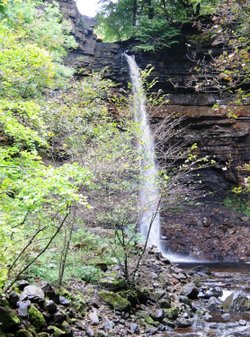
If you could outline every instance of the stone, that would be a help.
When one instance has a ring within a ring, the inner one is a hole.
[[[38,332],[38,337],[49,337],[49,334],[46,332],[40,332],[39,334]]]
[[[17,302],[18,310],[17,308],[18,314],[21,318],[27,318],[29,314],[28,315],[28,310],[31,304],[30,300],[25,300],[27,301],[21,301]]]
[[[166,318],[170,320],[174,320],[178,317],[179,313],[179,312],[178,308],[174,307],[168,309],[164,309],[164,313]]]
[[[17,303],[19,300],[19,294],[16,292],[12,291],[8,296],[8,300],[11,307],[15,308],[16,307]]]
[[[247,324],[247,321],[242,319],[240,320],[239,321],[239,325],[244,326],[248,325]]]
[[[171,306],[171,298],[167,296],[164,296],[164,298],[160,299],[158,302],[160,308],[170,308]]]
[[[130,309],[131,305],[131,304],[128,300],[117,293],[110,292],[106,291],[102,291],[98,293],[100,294],[99,295],[103,300],[103,301],[110,305],[113,309],[120,311],[126,311]]]
[[[92,325],[98,325],[100,322],[97,312],[97,310],[93,310],[93,311],[88,314],[90,315],[88,315]]]
[[[45,300],[44,307],[45,310],[50,314],[54,314],[57,310],[57,306],[53,300]]]
[[[46,322],[44,317],[42,313],[33,305],[32,304],[28,310],[29,316],[29,320],[32,325],[38,330],[42,330],[46,325]]]
[[[60,326],[61,329],[67,333],[67,335],[69,335],[73,332],[72,331],[70,324],[65,320],[65,322],[64,320]]]
[[[87,327],[86,329],[86,333],[88,337],[94,337],[95,334],[93,329],[91,327]]]
[[[71,301],[65,297],[63,296],[59,296],[59,304],[60,304],[67,307],[68,306],[70,305]]]
[[[0,322],[1,330],[4,332],[11,332],[16,331],[19,326],[21,323],[20,319],[17,315],[15,311],[11,309],[3,307],[0,306]]]
[[[17,337],[33,337],[33,334],[29,331],[25,329],[21,329],[17,331],[16,336]]]
[[[139,333],[139,328],[137,324],[135,323],[131,323],[130,326],[130,331],[132,334],[136,334]]]
[[[53,316],[53,319],[55,323],[60,324],[64,321],[66,317],[65,313],[60,310],[61,311],[57,311]]]
[[[47,297],[51,300],[56,301],[54,302],[58,302],[59,298],[59,296],[56,292],[54,288],[48,283],[47,282],[43,282],[41,286],[41,288],[43,291],[46,297]]]
[[[35,285],[28,285],[30,286],[26,286],[20,296],[20,301],[29,300],[32,302],[37,303],[41,303],[44,301],[45,297],[43,290],[39,287]]]
[[[193,322],[193,319],[187,319],[183,317],[181,317],[177,319],[176,322],[176,326],[179,328],[186,328],[192,326]]]
[[[26,280],[18,280],[16,283],[19,290],[21,291],[25,290],[23,289],[29,285],[29,282]]]
[[[105,330],[109,331],[109,330],[113,329],[114,325],[114,322],[108,319],[106,319],[103,326]]]
[[[221,300],[220,300],[216,297],[212,297],[210,298],[209,298],[208,302],[207,307],[210,312],[217,312],[221,310],[222,304]]]
[[[155,320],[161,322],[164,318],[165,317],[164,310],[162,309],[158,309],[150,313],[151,317]]]
[[[59,337],[64,336],[67,334],[59,328],[55,326],[52,326],[52,325],[48,327],[48,331],[53,333],[54,334],[51,336],[55,337]]]
[[[99,281],[100,286],[109,290],[116,291],[124,289],[126,287],[126,283],[124,279],[119,279],[112,276],[107,276],[103,278]]]
[[[192,299],[197,299],[198,297],[199,291],[197,287],[192,283],[186,283],[188,284],[184,285],[181,291],[181,294],[188,297],[189,299],[194,300]]]
[[[245,312],[250,310],[250,298],[245,293],[241,292],[237,293],[233,293],[226,298],[223,302],[222,305],[225,311],[228,311],[232,313],[239,312]]]

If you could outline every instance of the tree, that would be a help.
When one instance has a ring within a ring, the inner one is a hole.
[[[120,0],[116,2],[112,2],[107,0],[102,0],[102,10],[97,14],[98,24],[98,32],[106,41],[125,40],[131,37],[139,40],[139,48],[148,51],[153,51],[168,47],[177,42],[180,34],[180,30],[183,24],[192,22],[195,17],[212,13],[218,0],[209,1],[205,0],[185,0],[181,1],[145,0],[138,1],[132,0]]]

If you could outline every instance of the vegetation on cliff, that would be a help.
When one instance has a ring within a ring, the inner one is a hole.
[[[121,0],[117,1],[101,0],[102,7],[97,16],[98,24],[98,32],[105,41],[118,41],[128,39],[132,37],[139,40],[139,45],[136,47],[145,51],[153,51],[168,47],[177,43],[181,37],[181,29],[185,24],[190,23],[201,16],[213,13],[219,0],[186,0],[182,1],[138,0]]]

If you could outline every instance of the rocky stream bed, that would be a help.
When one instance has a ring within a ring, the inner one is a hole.
[[[188,265],[182,266],[173,265],[159,253],[150,250],[140,271],[141,275],[137,291],[124,288],[124,283],[122,279],[117,279],[117,270],[113,267],[108,269],[105,276],[99,283],[94,285],[80,281],[72,281],[59,289],[41,280],[32,283],[26,280],[20,280],[14,289],[0,299],[0,337],[13,337],[86,336],[91,337],[120,336],[197,337],[250,337],[250,288],[249,284],[250,266],[246,264],[242,265],[236,265],[232,268],[211,265],[207,266]]]

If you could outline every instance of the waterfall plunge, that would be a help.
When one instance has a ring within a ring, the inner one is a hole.
[[[160,249],[160,217],[158,212],[160,195],[159,192],[157,179],[158,177],[158,171],[155,159],[155,153],[154,140],[150,129],[146,107],[146,101],[141,78],[139,69],[133,57],[125,54],[125,56],[129,65],[134,98],[133,108],[135,121],[138,123],[139,131],[138,150],[141,157],[141,178],[139,194],[139,206],[141,214],[139,222],[140,230],[142,235],[146,240],[150,226],[151,228],[148,239],[148,245],[151,246],[153,245]]]

